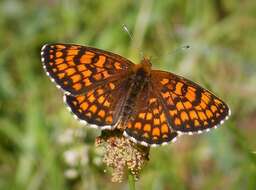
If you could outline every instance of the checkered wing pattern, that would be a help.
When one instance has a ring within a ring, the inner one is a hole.
[[[188,80],[184,78],[168,72],[160,71],[153,70],[151,74],[151,78],[153,86],[159,97],[163,103],[164,109],[172,128],[176,131],[181,132],[187,132],[191,135],[194,131],[199,133],[205,130],[209,130],[209,128],[217,127],[218,125],[223,123],[225,119],[227,119],[230,114],[230,111],[227,105],[220,99],[207,90],[201,87],[193,82]]]
[[[128,60],[116,54],[97,49],[78,45],[66,44],[52,44],[43,46],[41,53],[42,58],[43,66],[46,72],[57,85],[60,88],[64,90],[66,94],[79,95],[84,93],[98,86],[103,84],[107,81],[115,80],[118,77],[126,76],[129,71],[134,64]]]
[[[150,85],[147,85],[140,94],[137,100],[137,103],[134,110],[135,110],[131,118],[127,123],[127,127],[124,132],[125,136],[127,136],[132,140],[146,146],[150,145],[151,146],[156,146],[166,144],[171,141],[175,141],[177,134],[173,129],[168,126],[168,118],[164,112],[164,108],[160,100],[158,99]]]
[[[98,127],[102,129],[109,129],[113,127],[117,123],[119,118],[120,110],[123,106],[126,95],[125,86],[125,81],[120,80],[116,80],[105,84],[98,87],[89,91],[85,94],[76,96],[64,95],[64,99],[70,110],[74,115],[77,118],[83,123],[88,124],[93,127]]]

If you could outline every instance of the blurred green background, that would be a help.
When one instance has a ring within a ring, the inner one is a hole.
[[[222,127],[209,133],[195,136],[181,136],[176,143],[163,147],[151,149],[150,161],[143,170],[140,180],[136,183],[137,189],[177,190],[184,189],[256,189],[256,32],[256,1],[214,0],[185,0],[155,1],[151,0],[137,1],[133,0],[129,1],[43,0],[0,0],[0,7],[0,189],[57,190],[70,189],[74,190],[89,189],[128,189],[127,181],[115,184],[110,181],[110,175],[101,161],[102,152],[94,148],[94,139],[100,131],[83,128],[69,113],[62,102],[62,94],[44,73],[40,59],[40,50],[43,44],[53,42],[76,43],[111,51],[127,57],[136,63],[140,60],[140,52],[153,57],[153,67],[177,73],[193,80],[213,91],[228,103],[232,111],[232,116]],[[122,28],[123,24],[127,25],[133,35],[132,42]],[[190,49],[182,50],[183,45],[191,45]]]

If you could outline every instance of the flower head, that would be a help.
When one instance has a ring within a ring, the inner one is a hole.
[[[101,136],[96,139],[96,145],[104,148],[105,152],[103,157],[103,161],[106,165],[112,169],[112,182],[121,182],[127,170],[132,174],[135,179],[138,179],[141,170],[145,164],[149,159],[148,157],[150,148],[140,145],[136,144],[131,141],[123,136],[121,130],[116,129],[112,131],[102,131]]]

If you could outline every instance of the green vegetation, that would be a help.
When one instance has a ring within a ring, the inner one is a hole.
[[[94,139],[100,132],[96,130],[81,128],[66,109],[62,101],[62,94],[44,73],[40,59],[40,50],[43,45],[50,42],[77,43],[111,51],[129,58],[136,63],[140,60],[140,52],[153,57],[153,68],[162,69],[180,74],[197,82],[214,92],[228,103],[232,111],[232,116],[222,127],[209,133],[195,136],[181,136],[176,143],[163,147],[151,149],[149,162],[144,169],[140,179],[136,184],[137,189],[155,189],[160,190],[179,189],[255,189],[256,185],[256,75],[256,1],[247,0],[240,2],[232,0],[158,1],[149,0],[135,1],[116,1],[56,0],[38,1],[1,0],[0,6],[0,189],[53,190],[70,189],[74,190],[91,189],[128,189],[128,179],[122,183],[112,183],[108,172],[101,161],[102,152],[94,147]],[[127,25],[133,35],[132,42],[122,28],[123,24]],[[182,51],[180,47],[190,45],[190,49]]]

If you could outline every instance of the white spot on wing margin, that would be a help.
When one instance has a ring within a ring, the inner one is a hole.
[[[170,141],[168,142],[164,142],[161,144],[150,144],[144,141],[139,141],[137,140],[133,137],[126,133],[126,131],[124,131],[123,133],[123,137],[124,136],[133,142],[137,144],[139,144],[143,146],[150,147],[156,147],[168,145],[169,143],[173,143],[176,142],[178,135]]]
[[[72,94],[68,91],[64,89],[57,83],[53,77],[51,77],[51,76],[47,70],[46,66],[45,65],[44,51],[45,49],[48,45],[49,44],[45,44],[41,49],[41,61],[43,65],[44,71],[45,71],[47,76],[49,76],[51,81],[55,84],[57,88],[62,90],[65,94],[69,95]]]
[[[87,126],[91,128],[94,128],[104,130],[111,130],[114,128],[110,125],[100,126],[93,124],[89,123],[85,120],[81,119],[75,114],[67,103],[66,96],[65,94],[63,97],[63,100],[66,106],[69,111],[73,116],[76,120],[77,120],[82,124]]]
[[[213,129],[217,129],[223,124],[224,124],[225,121],[228,120],[231,114],[231,110],[229,108],[228,114],[224,119],[219,122],[220,123],[214,126],[214,127],[201,130],[196,131],[194,132],[190,131],[186,132],[182,131],[175,131],[180,135],[186,134],[190,135],[201,134],[205,132],[210,132],[212,128]]]

